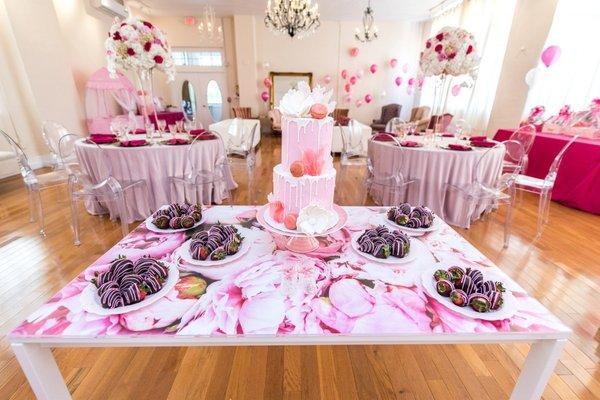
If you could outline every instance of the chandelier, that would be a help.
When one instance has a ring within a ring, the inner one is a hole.
[[[371,7],[371,1],[369,0],[362,19],[362,25],[363,23],[362,31],[357,27],[356,29],[355,38],[361,42],[369,42],[373,40],[378,38],[378,29],[376,25],[374,25],[374,15],[373,11]]]
[[[222,40],[222,29],[221,25],[217,26],[214,10],[210,5],[205,5],[203,16],[200,19],[198,26],[198,30],[200,34],[210,40],[216,39],[218,41]]]
[[[296,37],[301,38],[306,35],[314,32],[320,25],[318,9],[318,3],[312,4],[312,0],[274,0],[273,4],[270,0],[268,0],[264,22],[266,27],[275,33],[286,33],[292,38]]]

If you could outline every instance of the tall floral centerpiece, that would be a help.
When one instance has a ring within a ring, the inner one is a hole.
[[[437,34],[426,41],[425,48],[421,53],[420,60],[420,68],[424,76],[433,76],[437,78],[435,87],[434,102],[432,109],[434,115],[442,115],[445,108],[448,94],[450,90],[451,81],[451,77],[463,75],[469,75],[474,78],[480,61],[477,50],[477,45],[474,36],[466,30],[456,27],[444,27]]]
[[[108,37],[105,42],[107,62],[107,67],[112,77],[116,78],[117,67],[134,72],[137,78],[143,94],[147,92],[153,101],[153,71],[157,69],[167,74],[167,82],[173,81],[175,76],[175,67],[170,48],[165,34],[159,29],[149,22],[131,17],[123,21],[116,18],[108,33]],[[146,100],[143,102],[143,111],[145,124],[149,123]],[[144,87],[148,81],[148,93]],[[156,110],[152,107],[157,122]]]

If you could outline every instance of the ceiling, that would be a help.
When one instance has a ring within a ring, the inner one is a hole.
[[[133,6],[144,6],[146,12],[152,15],[178,16],[191,15],[196,16],[201,14],[205,4],[211,4],[218,16],[225,16],[237,14],[244,14],[263,15],[266,7],[267,0],[132,0],[127,3]],[[443,0],[372,0],[371,4],[377,20],[421,20],[427,18],[432,7],[444,2]],[[319,11],[323,20],[359,20],[367,4],[367,0],[316,0],[319,5]]]

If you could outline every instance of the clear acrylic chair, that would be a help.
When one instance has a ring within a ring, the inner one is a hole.
[[[521,142],[524,152],[524,159],[521,165],[521,173],[525,173],[527,168],[528,162],[528,155],[535,139],[536,131],[535,127],[531,124],[527,125],[524,125],[520,127],[511,134],[509,140]],[[503,164],[503,171],[508,172],[512,171],[514,168],[518,167],[513,160],[505,157]]]
[[[395,117],[391,119],[390,119],[386,125],[385,130],[386,133],[396,133],[401,127],[406,125],[406,121],[402,120],[401,118]]]
[[[357,120],[350,119],[347,126],[338,125],[342,141],[342,150],[340,158],[340,162],[342,166],[353,165],[366,165],[366,150],[363,138],[363,130],[361,125]]]
[[[449,124],[446,129],[446,133],[452,133],[456,137],[463,137],[471,135],[472,129],[470,125],[466,120],[462,119],[457,119],[459,120],[453,121]]]
[[[59,154],[59,142],[62,137],[69,134],[69,132],[64,126],[57,122],[51,121],[44,121],[42,125],[42,135],[45,142],[50,152],[52,159],[52,166],[56,169],[62,169],[63,167],[61,164]]]
[[[448,191],[456,192],[467,203],[464,228],[469,228],[478,205],[485,204],[485,210],[489,209],[490,204],[498,205],[502,203],[507,206],[504,224],[504,248],[508,247],[510,239],[512,221],[512,217],[515,195],[515,183],[520,170],[518,168],[493,180],[492,184],[486,183],[490,180],[487,175],[488,169],[488,165],[494,156],[499,146],[504,144],[499,144],[486,150],[479,159],[476,164],[473,171],[473,181],[462,185],[457,185],[446,183],[442,203],[445,206]],[[512,141],[504,146],[516,154],[523,153],[521,143]]]
[[[111,165],[101,146],[90,141],[89,144],[95,146],[98,153],[98,176],[92,177],[84,172],[77,163],[64,163],[68,175],[69,195],[70,195],[72,227],[74,236],[74,242],[76,246],[81,245],[79,227],[78,200],[85,198],[91,198],[95,200],[104,202],[111,201],[115,203],[117,207],[123,236],[127,235],[129,231],[128,224],[128,214],[126,204],[126,192],[142,186],[147,193],[147,186],[145,180],[137,180],[129,181],[116,179],[113,175]],[[75,143],[82,138],[71,133],[61,138],[59,145],[59,154],[62,159],[68,159],[74,152]]]
[[[56,170],[51,172],[38,174],[31,167],[27,157],[20,145],[8,134],[0,129],[0,134],[8,143],[15,155],[20,171],[24,183],[28,193],[28,197],[30,218],[30,222],[34,222],[37,219],[39,226],[39,233],[45,237],[44,213],[44,209],[40,192],[44,189],[55,186],[67,183],[68,178],[65,170]]]
[[[544,179],[537,178],[525,175],[517,175],[515,184],[517,189],[539,195],[538,215],[537,222],[536,239],[541,237],[544,225],[548,222],[550,204],[553,188],[561,162],[567,150],[577,139],[579,135],[576,135],[561,149],[554,159],[547,174]]]
[[[218,148],[214,164],[211,170],[204,170],[198,167],[196,163],[192,162],[193,154],[198,151],[197,146],[203,146],[203,140],[199,139],[199,136],[195,137],[187,150],[187,160],[186,173],[182,176],[173,176],[169,177],[171,192],[171,201],[176,201],[178,188],[182,186],[184,193],[184,199],[188,202],[210,205],[215,200],[215,202],[230,198],[230,194],[226,177],[229,166],[226,149],[223,139],[215,132],[209,130],[209,134],[215,135],[218,141]],[[213,198],[213,194],[221,190],[222,196],[218,195]]]
[[[403,202],[407,201],[408,193],[411,186],[419,186],[419,179],[404,176],[399,170],[392,172],[384,172],[379,170],[376,166],[377,161],[373,158],[369,150],[369,156],[367,160],[367,166],[368,172],[364,184],[364,199],[363,204],[367,204],[368,195],[370,194],[375,204],[380,205],[397,205]],[[394,157],[395,165],[399,159],[401,164],[403,150],[397,138],[386,133],[382,133],[372,136],[369,140],[369,148],[371,150],[376,137],[380,138],[387,139],[387,142],[397,147],[394,151]],[[381,202],[379,199],[377,192],[381,193]],[[375,197],[372,193],[376,193]]]

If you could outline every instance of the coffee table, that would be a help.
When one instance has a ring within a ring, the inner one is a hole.
[[[386,208],[345,207],[349,220],[344,228],[319,240],[321,246],[312,253],[298,254],[285,250],[286,238],[263,229],[256,219],[257,207],[235,206],[217,206],[205,210],[205,222],[198,230],[216,222],[241,224],[252,247],[243,257],[228,264],[199,271],[192,265],[180,264],[179,282],[168,294],[148,307],[118,316],[100,316],[83,311],[80,299],[82,292],[96,271],[103,271],[116,256],[123,255],[133,259],[147,255],[178,263],[175,251],[193,232],[162,234],[148,231],[143,223],[96,261],[11,332],[8,339],[38,399],[70,399],[69,393],[51,351],[54,347],[108,347],[302,345],[362,345],[461,344],[529,342],[531,348],[512,394],[511,399],[539,399],[571,331],[545,308],[445,223],[435,231],[414,239],[421,242],[418,247],[428,249],[413,262],[396,265],[383,265],[366,259],[352,249],[350,242],[352,235],[368,227],[381,224]],[[422,281],[423,272],[437,263],[441,265],[462,265],[480,269],[490,279],[502,281],[516,299],[515,315],[502,321],[484,321],[463,316],[424,292]]]

